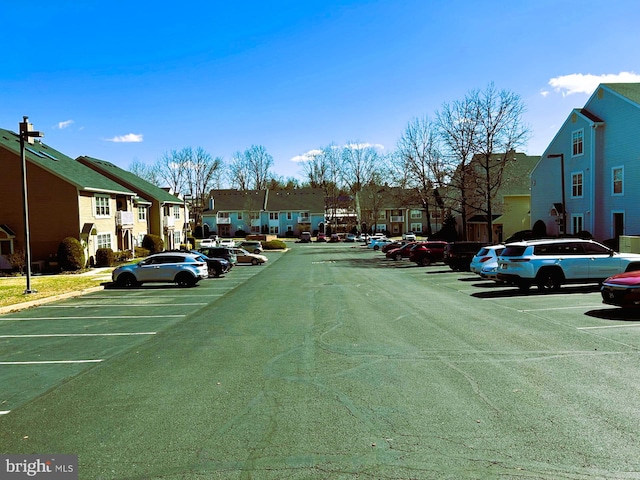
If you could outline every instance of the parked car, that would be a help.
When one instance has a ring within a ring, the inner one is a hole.
[[[380,250],[385,254],[390,250],[394,249],[399,248],[406,244],[407,242],[403,240],[396,240],[398,241],[393,241],[382,246]]]
[[[309,232],[302,232],[300,235],[300,242],[305,243],[311,242],[311,233]]]
[[[379,237],[373,238],[373,237],[369,240],[368,247],[376,251],[380,250],[383,246],[387,244],[393,242],[385,237]]]
[[[206,239],[202,239],[200,243],[200,247],[210,247],[217,246],[218,244],[219,238],[217,235],[213,235]]]
[[[507,244],[499,258],[498,280],[517,286],[522,290],[528,290],[533,283],[541,290],[558,290],[562,284],[575,283],[600,283],[605,279],[616,274],[640,269],[640,254],[619,253],[593,240],[574,238],[535,240]]]
[[[232,248],[236,246],[236,244],[234,240],[232,239],[222,239],[224,240],[219,240],[218,244],[219,246],[228,247]]]
[[[202,279],[207,278],[209,274],[207,263],[200,255],[184,252],[163,252],[150,256],[138,263],[122,265],[114,269],[112,273],[112,280],[120,287],[134,287],[150,282],[161,282],[176,283],[181,286],[194,286]]]
[[[443,261],[444,257],[444,249],[448,242],[440,241],[427,241],[423,242],[418,242],[410,252],[409,260],[423,266],[427,266],[433,263]]]
[[[504,283],[497,279],[498,263],[493,261],[489,261],[485,264],[484,264],[480,272],[480,276],[484,279],[496,281],[494,282],[498,283]]]
[[[614,275],[608,278],[602,283],[601,294],[603,303],[624,308],[640,308],[640,270],[636,270]]]
[[[218,277],[224,274],[229,272],[233,266],[231,262],[224,258],[218,257],[210,257],[203,253],[195,250],[190,253],[201,255],[207,264],[209,273],[209,277]]]
[[[407,232],[402,235],[402,239],[407,241],[414,242],[417,240],[416,234],[413,232]]]
[[[238,263],[249,263],[253,265],[257,265],[262,264],[268,261],[268,259],[266,256],[259,254],[254,254],[247,251],[241,248],[235,248],[231,250],[236,256]]]
[[[343,241],[351,243],[355,242],[355,238],[356,238],[355,234],[349,233],[347,235],[346,233],[345,240]]]
[[[232,265],[237,263],[237,259],[231,248],[222,246],[215,247],[201,247],[198,251],[204,254],[208,257],[213,258],[221,258],[225,259],[231,263]]]
[[[336,243],[341,241],[340,236],[336,233],[332,233],[329,239],[330,244],[331,243]]]
[[[493,245],[482,247],[471,260],[470,267],[470,271],[481,276],[481,272],[486,265],[493,265],[497,268],[498,257],[505,247],[501,244],[497,245]]]
[[[318,233],[316,238],[316,242],[325,242],[327,241],[326,236],[326,234],[322,233]]]
[[[447,244],[444,250],[443,260],[453,271],[469,271],[471,261],[474,256],[485,244],[481,242],[462,241],[460,242],[453,242]]]
[[[416,242],[408,242],[398,248],[395,248],[387,251],[385,255],[388,258],[395,260],[401,260],[404,258],[409,258],[411,249],[416,245]]]
[[[253,240],[246,240],[238,243],[236,247],[244,249],[252,253],[257,254],[261,254],[264,250],[261,242]]]

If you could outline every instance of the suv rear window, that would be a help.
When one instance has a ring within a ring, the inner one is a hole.
[[[506,257],[518,257],[523,255],[527,247],[525,246],[507,246],[503,251],[501,255],[501,256]]]

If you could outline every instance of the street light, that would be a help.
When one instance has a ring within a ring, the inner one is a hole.
[[[27,186],[26,162],[25,149],[25,142],[33,145],[35,137],[44,137],[44,133],[37,131],[33,131],[33,126],[28,121],[28,117],[23,115],[23,122],[19,122],[19,130],[21,157],[22,188],[23,198],[24,224],[25,251],[26,271],[26,289],[23,294],[37,293],[31,287],[31,262],[30,239],[28,203]]]
[[[557,154],[551,154],[547,155],[547,158],[560,158],[561,166],[561,181],[562,203],[562,217],[563,233],[563,237],[566,233],[566,210],[565,187],[564,164],[564,155],[562,152]]]
[[[190,215],[188,215],[188,205],[187,200],[192,200],[193,198],[192,193],[188,193],[183,195],[184,209],[184,227],[183,225],[184,233],[184,243],[186,248],[188,241],[188,234],[190,230]],[[194,247],[195,249],[195,244]]]

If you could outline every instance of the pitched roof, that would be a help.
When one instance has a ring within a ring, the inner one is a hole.
[[[216,190],[211,190],[210,194],[214,202],[214,207],[211,211],[216,213],[220,211],[227,212],[252,211],[260,211],[264,209],[266,190],[246,190],[224,189],[218,189]]]
[[[55,176],[63,179],[80,190],[133,195],[134,192],[99,173],[41,142],[37,142],[33,144],[25,143],[25,157],[27,161],[40,167]],[[0,147],[5,149],[20,157],[20,139],[19,134],[0,128]]]
[[[86,165],[113,178],[118,182],[121,182],[145,198],[152,198],[162,203],[183,204],[183,200],[178,197],[130,172],[119,167],[107,161],[85,156],[77,157],[77,163]]]
[[[640,106],[640,83],[604,83],[602,85],[623,96]]]
[[[320,188],[300,188],[291,190],[267,190],[266,207],[266,211],[300,211],[323,212],[325,204],[323,190]]]

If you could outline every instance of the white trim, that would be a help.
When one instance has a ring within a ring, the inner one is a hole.
[[[611,195],[614,196],[624,196],[625,191],[624,186],[624,167],[625,166],[621,165],[619,166],[615,166],[611,167],[611,186],[610,184],[611,191]],[[621,181],[622,185],[622,191],[619,193],[615,193],[615,176],[614,174],[615,170],[621,170],[622,172],[622,177]]]

